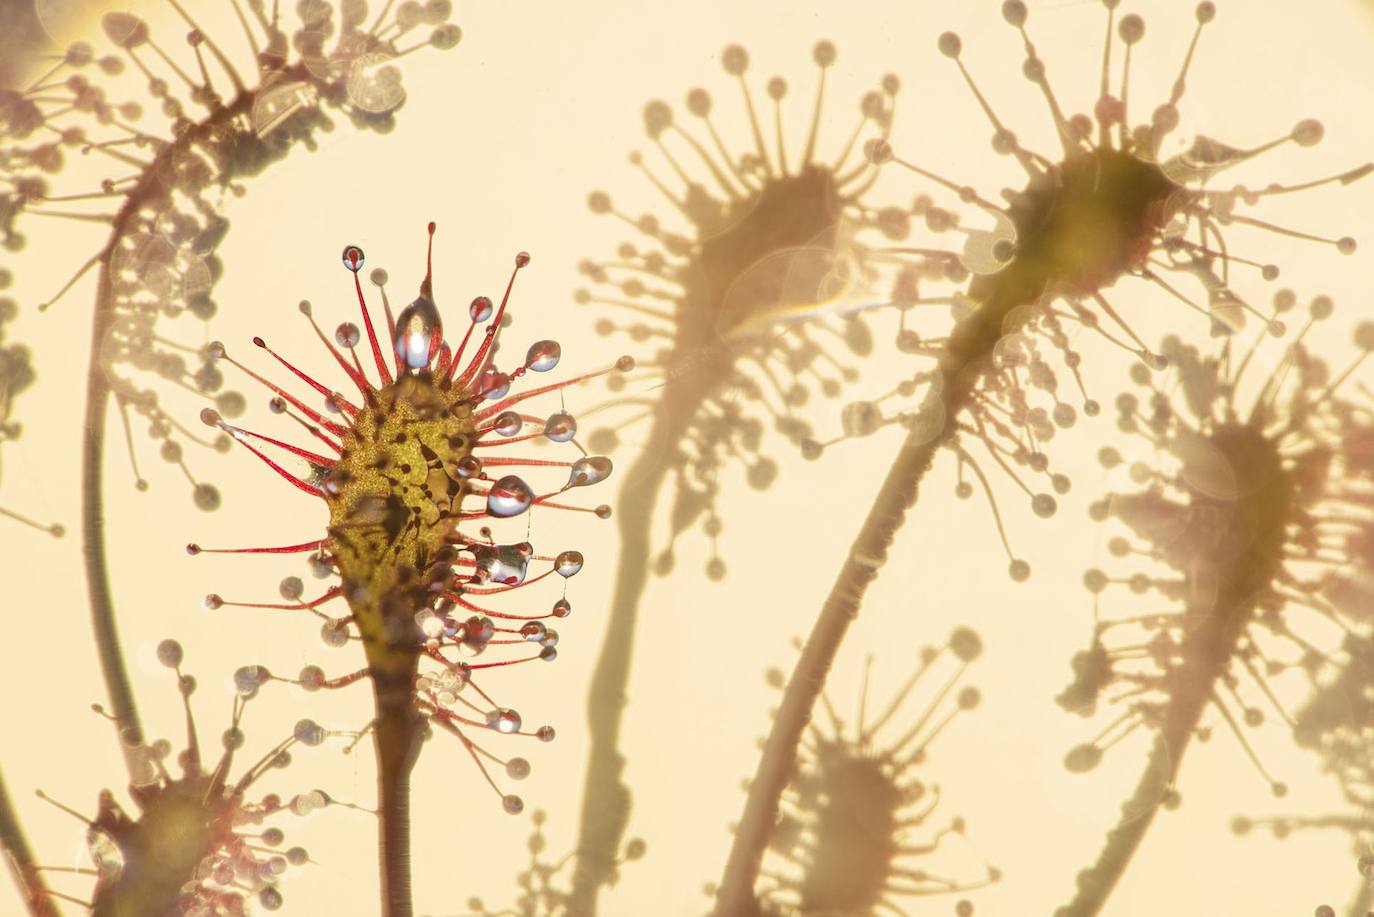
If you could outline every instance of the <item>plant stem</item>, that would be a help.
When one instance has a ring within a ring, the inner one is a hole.
[[[3,852],[13,875],[22,892],[30,914],[34,917],[60,917],[61,913],[35,862],[18,818],[13,809],[3,778],[0,773],[0,848]]]
[[[411,673],[398,673],[373,667],[371,674],[376,709],[375,742],[378,771],[379,860],[383,917],[412,917],[412,901],[410,861],[410,777],[419,753],[421,719],[414,702],[413,664]]]
[[[742,917],[759,913],[754,890],[764,853],[777,820],[781,797],[794,772],[798,746],[847,630],[859,612],[866,590],[887,558],[892,543],[917,497],[918,489],[938,449],[953,442],[958,432],[957,421],[1004,331],[1004,322],[1014,308],[1039,302],[1047,286],[1037,267],[1014,264],[999,274],[975,278],[969,289],[969,299],[980,304],[953,327],[938,367],[939,377],[932,385],[918,414],[941,424],[934,434],[925,423],[913,424],[894,461],[820,611],[787,684],[753,779],[717,892],[716,917]]]
[[[143,732],[121,651],[108,572],[103,507],[104,442],[111,389],[100,355],[102,345],[111,326],[114,310],[108,253],[112,251],[118,239],[121,224],[117,222],[114,236],[102,258],[94,313],[90,363],[88,372],[82,452],[82,540],[94,638],[112,714],[119,729],[121,741],[128,748],[142,743]]]
[[[599,890],[611,881],[618,862],[618,851],[630,820],[631,792],[622,779],[625,760],[619,749],[621,719],[627,702],[627,689],[639,607],[649,577],[651,524],[657,497],[671,465],[671,458],[681,427],[659,413],[645,449],[628,472],[616,506],[621,545],[616,585],[602,647],[589,691],[588,708],[589,753],[585,779],[576,864],[566,912],[573,917],[595,914]]]
[[[252,91],[242,91],[228,105],[217,107],[211,115],[180,133],[172,143],[164,144],[126,196],[112,220],[110,236],[97,256],[100,268],[93,318],[87,383],[82,455],[82,541],[94,637],[110,706],[122,739],[130,748],[143,742],[143,731],[122,656],[109,577],[105,538],[103,485],[106,421],[112,389],[101,354],[115,317],[116,306],[110,267],[111,258],[144,207],[168,194],[166,176],[176,173],[172,164],[188,149],[207,141],[216,131],[251,112],[258,95]],[[319,83],[301,63],[281,70],[282,80],[303,79]],[[219,178],[226,184],[235,176],[228,171]]]
[[[1055,917],[1080,917],[1098,913],[1117,884],[1142,841],[1163,801],[1165,788],[1171,784],[1177,763],[1189,738],[1189,732],[1183,735],[1179,746],[1171,748],[1169,740],[1161,732],[1156,737],[1145,767],[1133,794],[1122,807],[1122,816],[1115,827],[1108,832],[1106,843],[1093,866],[1078,875],[1078,890],[1072,902],[1055,912]]]
[[[758,913],[754,888],[761,862],[777,818],[780,798],[794,771],[798,744],[810,719],[810,713],[849,626],[857,616],[865,592],[887,557],[887,552],[910,507],[914,505],[919,484],[946,436],[922,442],[916,433],[909,434],[893,464],[821,610],[786,687],[749,792],[720,885],[715,913],[721,917],[742,917]]]

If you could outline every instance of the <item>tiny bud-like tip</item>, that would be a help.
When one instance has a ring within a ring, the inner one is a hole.
[[[427,232],[431,235],[435,234],[437,227],[437,223],[434,221],[430,221],[427,226]]]
[[[615,365],[617,370],[623,372],[630,372],[635,368],[636,362],[632,356],[624,355],[617,360]]]
[[[252,340],[254,345],[260,348],[266,348],[265,342],[263,338],[259,336],[255,336]]]
[[[198,555],[202,549],[197,543],[187,543],[186,550],[187,554],[193,556]]]
[[[304,315],[308,316],[312,315],[312,305],[310,301],[304,299],[299,302],[298,307],[299,311]]]
[[[200,413],[200,419],[203,424],[212,427],[217,427],[221,422],[221,415],[213,409],[208,407],[202,409]]]
[[[531,259],[529,253],[521,251],[515,257],[515,265],[517,269],[523,268],[529,264]]]

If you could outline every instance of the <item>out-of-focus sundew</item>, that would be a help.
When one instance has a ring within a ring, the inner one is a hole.
[[[752,73],[788,75],[787,124],[808,123],[807,51],[823,36],[840,50],[827,78],[826,131],[852,128],[855,102],[888,70],[902,79],[892,148],[933,171],[996,189],[1015,168],[988,148],[988,130],[951,63],[933,50],[943,30],[963,35],[963,62],[1005,110],[1032,112],[1019,128],[1026,146],[1055,148],[1042,95],[1019,75],[1023,54],[993,1],[952,5],[703,1],[687,6],[605,0],[595,5],[458,4],[464,43],[451,54],[419,53],[405,60],[406,106],[386,137],[335,130],[317,155],[286,157],[221,206],[235,227],[218,249],[224,261],[210,334],[232,345],[271,328],[279,353],[306,354],[319,343],[295,309],[308,296],[322,316],[357,306],[338,285],[340,241],[356,242],[400,280],[414,267],[393,247],[433,216],[454,259],[444,270],[466,278],[530,249],[540,268],[522,277],[514,332],[553,338],[599,365],[617,355],[593,325],[614,312],[573,302],[581,258],[617,250],[626,228],[586,212],[587,189],[606,187],[626,213],[661,212],[661,196],[618,161],[645,142],[636,114],[650,96],[709,84],[722,137],[749,137],[747,123],[713,78],[726,43],[748,46]],[[1064,771],[1064,753],[1092,732],[1053,704],[1089,628],[1081,571],[1111,564],[1104,530],[1087,520],[1087,503],[1107,488],[1095,456],[1131,356],[1080,333],[1075,340],[1103,415],[1056,433],[1056,469],[1074,480],[1052,520],[1021,519],[1014,547],[1036,570],[1027,584],[1009,583],[983,508],[956,499],[954,462],[933,472],[921,506],[930,523],[904,532],[830,676],[832,696],[849,698],[873,652],[872,697],[893,696],[926,637],[968,625],[984,635],[979,709],[940,736],[929,766],[980,852],[1004,871],[1000,881],[969,895],[979,915],[1050,913],[1119,815],[1149,747],[1144,730],[1127,737],[1087,776]],[[811,463],[795,460],[782,436],[769,448],[780,474],[766,493],[751,489],[743,465],[725,464],[718,478],[726,578],[717,584],[700,575],[711,555],[700,537],[681,538],[672,575],[649,581],[625,714],[628,786],[670,786],[669,793],[636,792],[633,829],[649,846],[602,895],[600,914],[700,915],[702,882],[718,876],[764,711],[777,699],[757,672],[787,657],[786,642],[804,628],[898,441],[890,426]],[[1230,835],[1231,817],[1343,812],[1341,789],[1273,716],[1247,738],[1290,793],[1272,801],[1238,749],[1221,735],[1190,753],[1181,787],[1185,804],[1157,821],[1106,913],[1311,913],[1320,902],[1342,907],[1358,876],[1345,834],[1296,830],[1282,843]],[[211,538],[176,466],[146,462],[147,494],[134,493],[114,435],[107,515],[113,581],[134,684],[149,724],[175,723],[183,714],[154,652],[164,634],[180,639],[204,680],[192,700],[200,724],[223,723],[232,688],[223,674],[250,660],[292,675],[321,657],[318,635],[287,613],[252,612],[252,626],[201,605],[208,587],[236,599],[271,594],[285,575],[309,575],[277,558],[237,558],[207,584],[206,559],[185,556],[186,541]],[[0,710],[5,783],[44,862],[88,866],[83,827],[31,796],[36,786],[71,804],[91,803],[116,769],[91,762],[117,753],[108,724],[86,712],[102,692],[87,635],[77,544],[12,527],[2,532],[7,638],[1,687],[17,699]],[[1223,1],[1192,69],[1178,136],[1205,131],[1243,146],[1308,113],[1323,120],[1327,138],[1315,149],[1287,148],[1236,170],[1235,182],[1295,182],[1369,159],[1374,133],[1361,104],[1374,86],[1374,15],[1357,0],[1313,0],[1296,9]],[[43,316],[34,311],[105,236],[97,225],[34,223],[8,292],[22,306],[5,339],[28,343],[38,381],[17,402],[25,435],[4,447],[4,503],[70,527],[79,515],[73,487],[88,331],[76,308],[93,297],[90,275]],[[574,850],[585,763],[585,696],[617,548],[613,528],[551,517],[535,521],[532,544],[575,544],[589,559],[577,582],[577,640],[562,641],[558,663],[518,675],[538,717],[560,731],[520,790],[529,809],[545,809],[548,860]],[[416,774],[413,863],[417,914],[462,915],[473,895],[499,913],[528,859],[529,822],[503,814],[473,768],[456,763],[452,773]],[[372,821],[365,814],[328,811],[289,824],[313,862],[282,876],[283,913],[350,913],[376,900]],[[1323,246],[1283,245],[1282,283],[1341,303],[1340,319],[1314,330],[1308,345],[1343,367],[1367,275],[1368,244],[1347,258]],[[196,453],[196,472],[219,486],[226,509],[213,519],[215,544],[250,544],[298,519],[289,496],[263,501],[264,473],[247,457]],[[1035,43],[1057,86],[1091,85],[1101,68],[1102,8],[1094,4],[1033,3]],[[366,691],[306,694],[275,684],[249,706],[247,732],[268,742],[307,716],[338,729],[363,730],[373,714]],[[1374,240],[1374,191],[1361,184],[1268,201],[1265,218],[1326,233]],[[1191,0],[1150,5],[1149,30],[1132,62],[1132,97],[1166,98],[1195,23]],[[304,776],[340,799],[368,803],[376,784],[370,755],[327,744],[262,777],[263,792],[296,793]],[[843,399],[876,400],[915,365],[882,333]],[[1161,307],[1131,321],[1146,341],[1180,329],[1185,310]],[[889,168],[880,196],[908,203],[917,188]],[[152,4],[137,10],[158,34],[176,35],[174,16]],[[203,28],[232,35],[233,10],[205,5]],[[1227,241],[1242,255],[1272,243],[1237,226]],[[644,434],[628,426],[612,458],[624,469]],[[1002,506],[1025,506],[1013,484],[989,474]],[[205,402],[169,391],[167,405],[192,419]],[[955,898],[921,899],[910,912],[953,913]],[[1290,713],[1304,700],[1290,676],[1275,687]],[[1244,290],[1261,307],[1270,300],[1257,275],[1241,275]],[[585,414],[600,398],[572,390],[567,410]],[[625,481],[612,477],[596,498],[616,506]],[[0,882],[0,912],[20,906],[11,885]],[[249,410],[261,417],[266,396],[250,394]]]
[[[921,897],[960,895],[954,910],[965,917],[974,912],[974,892],[1000,879],[1000,869],[976,862],[956,800],[944,800],[940,789],[939,766],[928,757],[932,744],[958,718],[980,706],[982,693],[973,685],[960,685],[967,669],[982,653],[982,640],[969,628],[957,628],[943,647],[921,646],[918,664],[892,698],[870,698],[868,689],[872,660],[867,661],[853,720],[846,718],[824,694],[821,721],[803,743],[796,774],[784,798],[783,814],[769,848],[774,855],[764,866],[759,892],[764,913],[777,916],[814,914],[900,912],[916,907]],[[785,680],[781,670],[769,669],[768,682],[780,690]],[[909,702],[916,691],[926,698],[922,704]]]
[[[1076,745],[1065,759],[1069,771],[1095,770],[1105,750],[1143,726],[1156,734],[1140,782],[1093,868],[1081,877],[1069,914],[1094,914],[1105,904],[1160,808],[1178,806],[1182,760],[1192,737],[1210,734],[1201,717],[1213,709],[1277,798],[1288,795],[1288,785],[1269,774],[1249,743],[1249,733],[1273,716],[1292,724],[1271,683],[1288,668],[1302,668],[1320,684],[1339,650],[1302,635],[1296,619],[1305,614],[1337,632],[1357,633],[1367,625],[1367,584],[1374,572],[1360,547],[1373,521],[1360,450],[1370,438],[1368,420],[1343,390],[1374,344],[1374,322],[1361,322],[1354,335],[1359,354],[1341,368],[1313,355],[1301,340],[1335,308],[1327,296],[1313,299],[1307,316],[1293,313],[1297,298],[1286,289],[1277,296],[1267,330],[1281,336],[1288,321],[1300,324],[1286,350],[1267,372],[1261,371],[1264,341],[1228,340],[1211,356],[1171,336],[1160,346],[1172,367],[1157,383],[1139,366],[1131,374],[1140,389],[1117,396],[1118,427],[1159,456],[1130,464],[1132,486],[1114,491],[1092,507],[1095,517],[1118,519],[1127,529],[1109,542],[1110,553],[1127,560],[1088,570],[1083,582],[1095,597],[1092,646],[1073,658],[1074,681],[1056,700],[1068,711],[1088,717],[1109,703],[1114,715],[1094,740]],[[1124,614],[1110,609],[1120,586],[1150,599],[1149,607]],[[1108,469],[1122,465],[1121,453],[1109,445],[1099,455]]]

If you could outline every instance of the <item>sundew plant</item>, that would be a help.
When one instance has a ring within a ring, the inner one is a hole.
[[[7,83],[0,91],[0,683],[1,914],[769,915],[1364,914],[1374,896],[1369,752],[1374,374],[1368,280],[1374,250],[1373,7],[1363,0],[895,3],[890,0],[544,4],[374,0],[126,0],[88,4],[0,3]]]

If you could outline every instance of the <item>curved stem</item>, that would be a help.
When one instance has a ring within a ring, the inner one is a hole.
[[[610,882],[618,862],[618,851],[628,825],[632,794],[622,779],[625,760],[619,749],[620,727],[625,706],[639,607],[649,577],[651,521],[658,495],[669,469],[679,427],[660,414],[646,447],[628,473],[616,505],[621,542],[617,580],[604,639],[589,691],[588,708],[589,753],[584,786],[576,865],[567,907],[568,915],[594,915],[600,888]]]
[[[215,131],[252,111],[258,93],[244,90],[230,104],[217,108],[211,115],[179,134],[174,142],[164,145],[129,192],[112,220],[111,235],[97,257],[100,271],[93,314],[82,451],[82,543],[94,636],[112,714],[119,726],[121,738],[131,747],[143,741],[143,731],[120,648],[106,552],[103,508],[104,443],[111,388],[102,359],[102,350],[116,314],[110,269],[111,257],[145,205],[166,193],[164,178],[173,171],[171,163],[187,149],[205,141]],[[302,63],[282,69],[282,80],[304,79],[320,83]],[[221,176],[226,183],[233,175]]]
[[[1015,307],[1039,301],[1046,287],[1035,271],[1009,267],[1002,274],[976,278],[969,288],[970,299],[982,304],[954,326],[939,365],[940,377],[927,395],[920,413],[941,418],[943,424],[934,436],[921,424],[913,425],[892,465],[820,611],[787,684],[750,788],[717,893],[716,917],[747,917],[760,911],[754,890],[764,854],[778,817],[781,796],[794,771],[799,743],[841,644],[910,509],[915,504],[919,485],[932,464],[936,451],[957,437],[957,421],[1004,331],[1004,320]]]
[[[0,773],[0,849],[4,854],[8,865],[22,893],[31,917],[60,917],[61,913],[36,864],[17,816],[13,809],[3,778]]]
[[[102,258],[96,305],[94,311],[90,364],[88,372],[82,451],[82,541],[94,638],[112,714],[119,728],[121,740],[130,746],[142,743],[142,728],[121,651],[108,572],[103,509],[103,487],[105,424],[111,391],[100,357],[100,350],[114,316],[108,258]]]
[[[1181,737],[1178,745],[1172,747],[1168,738],[1162,733],[1157,735],[1144,770],[1133,794],[1122,806],[1122,815],[1116,826],[1108,832],[1106,843],[1093,866],[1078,875],[1078,890],[1072,902],[1055,912],[1055,917],[1083,917],[1098,913],[1121,878],[1156,816],[1165,796],[1164,788],[1172,783],[1174,773],[1191,733],[1187,730]]]
[[[885,561],[891,543],[916,499],[919,483],[948,434],[922,442],[927,437],[911,433],[894,462],[818,616],[787,685],[754,776],[717,895],[716,914],[720,917],[742,917],[759,913],[754,888],[762,859],[778,815],[780,798],[794,771],[798,745],[842,640],[859,611],[864,594]]]

